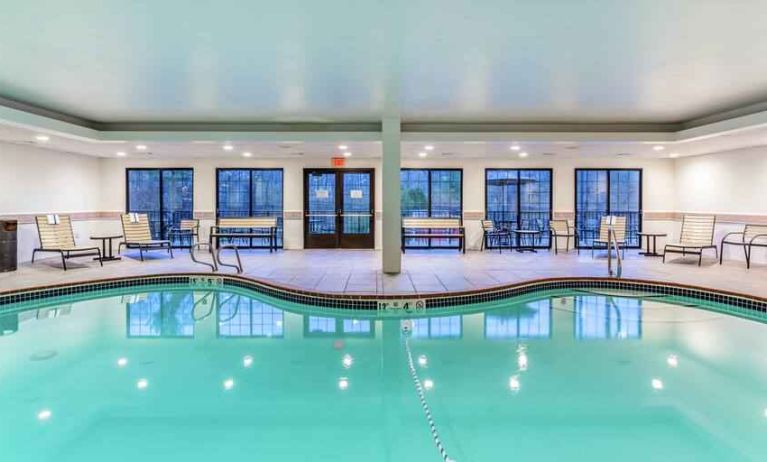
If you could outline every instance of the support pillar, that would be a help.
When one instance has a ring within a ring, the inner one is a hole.
[[[383,120],[382,127],[382,145],[383,151],[382,162],[382,269],[385,274],[397,274],[401,272],[401,202],[400,179],[401,157],[401,130],[399,118],[388,118]]]

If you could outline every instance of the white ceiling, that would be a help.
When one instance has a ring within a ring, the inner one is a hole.
[[[0,142],[24,145],[32,145],[54,150],[108,158],[117,156],[118,151],[131,158],[236,158],[249,151],[254,159],[262,158],[329,157],[342,155],[341,145],[345,145],[354,158],[381,158],[381,143],[372,141],[350,141],[342,139],[324,142],[268,142],[246,141],[218,142],[214,141],[176,141],[124,142],[92,141],[48,134],[49,139],[43,143],[35,138],[42,132],[30,129],[0,124]],[[608,157],[626,154],[643,158],[662,158],[691,156],[750,147],[767,146],[767,125],[690,141],[666,143],[586,141],[524,141],[519,143],[494,141],[488,142],[468,141],[402,142],[402,154],[404,158],[417,158],[420,152],[427,152],[429,158],[515,158],[521,152],[526,152],[530,158],[553,155],[559,158],[588,157]],[[233,148],[230,152],[222,149],[225,144],[232,144]],[[146,145],[146,151],[140,151],[135,147],[139,144]],[[520,151],[511,151],[511,145],[519,145]],[[430,145],[435,149],[427,151],[425,147]],[[663,146],[664,150],[656,150],[655,146]]]
[[[385,114],[400,114],[404,121],[605,122],[678,122],[767,99],[767,2],[763,0],[385,0],[283,0],[265,3],[248,0],[191,1],[187,0],[103,0],[57,1],[29,0],[4,3],[0,31],[0,95],[88,119],[103,122],[136,121],[146,122],[377,121]]]

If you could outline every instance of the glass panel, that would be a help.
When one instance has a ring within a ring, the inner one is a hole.
[[[485,314],[485,338],[491,339],[547,338],[551,336],[551,299],[528,303],[523,306],[504,310],[498,310]]]
[[[577,339],[603,339],[616,338],[620,339],[641,338],[642,299],[617,298],[600,296],[575,296],[575,335]]]
[[[308,177],[309,215],[309,232],[312,234],[336,234],[336,211],[335,207],[336,193],[336,173],[311,173]]]
[[[505,169],[503,170],[487,170],[486,174],[487,208],[486,216],[499,228],[514,229],[529,229],[542,231],[537,240],[537,247],[549,247],[548,223],[551,217],[551,172],[547,170]]]
[[[371,191],[371,175],[368,173],[343,173],[343,228],[343,234],[370,234],[371,230],[371,224],[370,215],[372,210],[370,193]]]
[[[262,302],[245,297],[233,296],[226,294],[218,294],[220,304],[218,312],[219,335],[223,337],[283,337],[284,314],[282,310]]]
[[[127,302],[128,332],[128,337],[192,337],[194,333],[194,321],[192,317],[192,312],[194,305],[193,292],[159,292],[157,293],[149,293],[145,297],[138,295],[135,301]]]
[[[401,205],[403,217],[447,217],[460,218],[462,211],[462,170],[444,170],[414,169],[414,170],[401,170]],[[406,247],[457,247],[458,239],[419,239],[407,238]],[[422,230],[438,234],[440,230]]]
[[[627,219],[627,246],[635,247],[640,245],[638,233],[640,229],[641,212],[640,207],[640,172],[637,170],[625,170],[623,171],[610,171],[610,212],[612,215],[625,216]]]
[[[597,237],[602,216],[609,214],[627,217],[627,247],[639,247],[639,238],[637,234],[641,229],[641,171],[637,169],[621,170],[576,170],[576,225],[580,232],[579,245],[591,247],[593,239]]]
[[[608,197],[607,184],[608,172],[604,170],[576,170],[576,226],[579,232],[579,240],[578,245],[590,247],[594,239],[598,237],[601,218],[608,213]]]
[[[252,216],[277,217],[277,245],[282,247],[283,231],[283,171],[279,169],[274,169],[270,170],[252,170]],[[262,245],[269,246],[268,239],[264,237]]]
[[[279,169],[220,169],[218,173],[218,196],[217,209],[218,217],[277,216],[277,246],[281,247],[283,243],[283,171]],[[258,238],[256,239],[237,239],[237,245],[244,247],[253,247],[255,243],[260,246],[268,246],[268,238]]]
[[[412,338],[460,338],[462,334],[462,323],[461,316],[444,316],[446,317],[427,318],[413,319],[413,323]]]
[[[128,208],[127,212],[145,213],[149,215],[150,228],[153,239],[166,239],[168,230],[172,227],[177,226],[181,219],[193,218],[193,171],[186,169],[128,169]],[[173,241],[174,245],[189,244],[185,242]]]
[[[127,173],[128,177],[128,208],[127,212],[147,214],[149,219],[151,232],[153,238],[158,239],[162,236],[160,184],[160,170],[143,170],[129,169]]]
[[[167,237],[167,234],[170,229],[179,225],[182,219],[193,219],[193,174],[192,170],[162,170],[162,211],[161,236]],[[179,237],[174,237],[173,245],[182,245],[183,238]]]

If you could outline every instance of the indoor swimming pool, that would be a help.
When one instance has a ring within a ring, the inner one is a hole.
[[[342,461],[657,460],[762,460],[767,452],[767,327],[761,321],[725,314],[721,305],[652,294],[565,290],[439,311],[428,317],[378,317],[373,313],[305,307],[236,288],[208,288],[185,285],[113,290],[95,297],[73,296],[2,307],[0,314],[0,457],[4,461],[270,461]]]

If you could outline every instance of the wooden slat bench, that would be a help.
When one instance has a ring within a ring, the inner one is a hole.
[[[270,252],[277,250],[277,217],[240,217],[222,218],[217,219],[217,225],[211,227],[211,234],[217,234],[219,238],[265,238],[269,239],[269,248]]]
[[[423,238],[431,240],[436,239],[459,239],[459,249],[465,254],[465,230],[460,218],[409,218],[402,218],[402,252],[404,253],[406,248],[405,241],[408,238]]]

